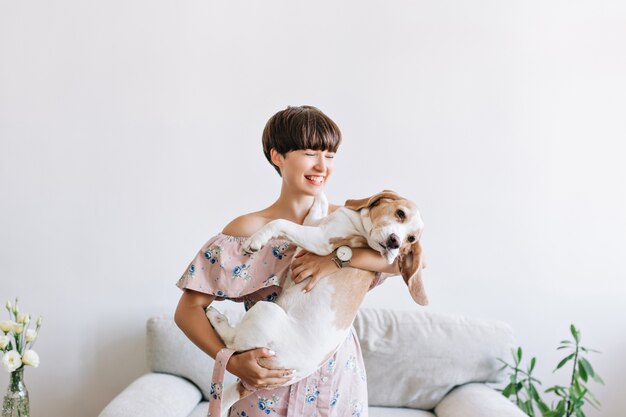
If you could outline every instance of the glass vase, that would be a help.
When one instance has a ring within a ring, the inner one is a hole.
[[[29,397],[28,392],[24,383],[24,379],[23,374],[24,368],[22,367],[10,373],[10,379],[4,399],[2,410],[2,417],[29,417]]]

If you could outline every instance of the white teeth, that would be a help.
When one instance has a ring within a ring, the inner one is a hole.
[[[306,176],[304,177],[319,184],[323,183],[324,179],[324,177],[318,176]]]

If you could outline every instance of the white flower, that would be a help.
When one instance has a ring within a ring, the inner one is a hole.
[[[30,323],[30,314],[26,313],[18,313],[17,318],[17,322],[22,324],[26,324]]]
[[[21,359],[22,362],[26,365],[28,365],[34,367],[38,367],[40,362],[40,359],[38,355],[35,351],[29,349],[25,351],[25,352]]]
[[[0,349],[3,350],[7,347],[11,340],[9,336],[5,335],[0,335]]]
[[[13,323],[13,327],[12,329],[14,333],[18,335],[21,334],[24,328],[24,325],[19,323]]]
[[[10,320],[5,320],[0,322],[0,328],[4,333],[8,333],[9,331],[13,330],[13,327],[16,323]]]
[[[26,342],[31,343],[29,342],[33,342],[36,338],[37,336],[37,332],[33,329],[28,329],[26,333]]]
[[[8,372],[12,372],[22,366],[22,361],[19,353],[15,350],[12,350],[4,354],[2,358],[2,365],[6,368]]]

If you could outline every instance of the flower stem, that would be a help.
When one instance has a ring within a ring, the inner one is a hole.
[[[566,417],[570,417],[574,411],[574,403],[571,398],[571,389],[575,382],[576,370],[578,365],[579,343],[580,342],[576,341],[575,354],[573,364],[572,375],[570,383],[570,389],[567,394],[567,403],[566,408],[567,412]]]

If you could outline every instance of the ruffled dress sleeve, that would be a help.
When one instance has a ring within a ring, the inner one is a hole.
[[[250,255],[243,252],[242,245],[246,238],[227,235],[220,233],[206,243],[191,262],[176,284],[181,289],[189,289],[213,295],[219,300],[228,299],[236,301],[243,301],[248,299],[248,295],[255,293],[266,294],[276,294],[272,291],[281,287],[287,274],[296,246],[285,239],[272,239],[257,253]]]

